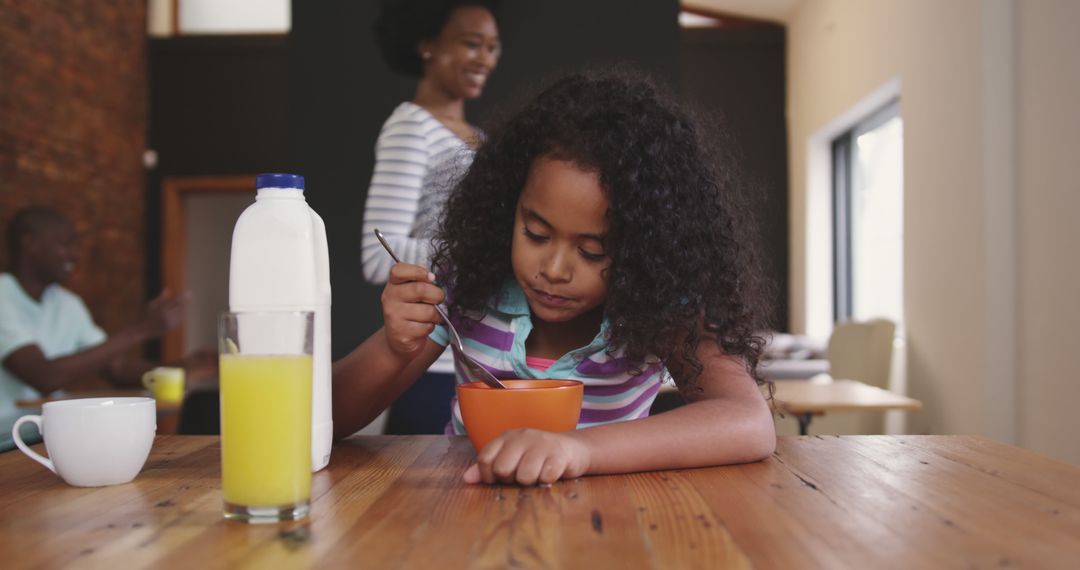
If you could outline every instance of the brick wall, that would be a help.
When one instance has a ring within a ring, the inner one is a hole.
[[[144,302],[144,172],[140,161],[146,138],[147,73],[146,68],[146,0],[0,0],[0,223],[6,225],[14,211],[26,205],[41,204],[57,207],[72,219],[81,237],[81,262],[66,286],[81,294],[100,326],[112,333],[136,319]],[[7,244],[0,246],[0,266],[7,270]]]

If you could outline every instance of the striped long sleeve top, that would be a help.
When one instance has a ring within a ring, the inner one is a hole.
[[[403,262],[428,266],[433,248],[431,242],[449,192],[458,178],[467,170],[475,154],[474,150],[426,110],[411,102],[404,102],[397,107],[384,124],[376,143],[376,161],[363,215],[362,262],[364,278],[372,284],[386,283],[393,262],[374,237],[373,229],[379,228]]]

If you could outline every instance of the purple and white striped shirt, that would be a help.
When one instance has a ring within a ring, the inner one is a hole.
[[[620,350],[610,354],[606,352],[608,323],[604,320],[600,330],[589,345],[574,350],[557,359],[546,371],[530,368],[526,362],[525,342],[532,329],[531,313],[524,294],[513,279],[507,281],[498,297],[481,320],[470,328],[458,326],[466,352],[499,378],[541,379],[545,378],[581,380],[584,384],[584,397],[578,429],[587,427],[646,417],[663,381],[669,378],[667,371],[658,361],[639,367],[640,371],[631,366]],[[447,434],[466,434],[458,404],[455,397],[452,402],[452,418],[447,427]],[[439,326],[429,335],[433,341],[444,346],[450,341],[445,326]],[[457,383],[467,382],[459,370],[456,374]]]

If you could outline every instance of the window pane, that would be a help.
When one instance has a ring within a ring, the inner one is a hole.
[[[851,232],[852,317],[861,320],[877,317],[886,317],[900,324],[903,314],[903,190],[902,120],[895,112],[891,117],[867,130],[853,133],[850,216]]]

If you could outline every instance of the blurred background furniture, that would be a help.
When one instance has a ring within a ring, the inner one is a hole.
[[[829,360],[825,356],[825,343],[807,336],[787,333],[776,332],[767,336],[767,343],[759,367],[759,372],[765,379],[774,380],[808,379],[818,374],[830,372]]]
[[[810,380],[802,381],[783,381],[775,383],[774,404],[776,409],[786,414],[794,415],[798,422],[800,435],[808,435],[808,428],[813,418],[831,412],[859,412],[862,416],[881,415],[868,413],[890,410],[901,410],[910,411],[922,409],[921,401],[855,380],[847,379],[834,379],[828,375],[821,375]]]
[[[896,326],[892,321],[885,319],[874,319],[863,322],[847,321],[836,325],[829,339],[826,355],[829,363],[829,372],[835,378],[853,379],[884,389],[890,389],[891,370]]]
[[[865,321],[849,321],[837,323],[828,341],[826,353],[832,378],[836,380],[844,379],[855,380],[880,389],[890,391],[902,397],[906,392],[902,369],[895,368],[905,356],[897,353],[896,348],[902,345],[902,340],[897,337],[897,325],[891,320],[879,318]],[[879,434],[891,431],[902,431],[902,427],[887,431],[885,423],[885,414],[875,411],[857,411],[848,418],[850,433],[861,434]]]
[[[882,411],[893,410],[885,413],[899,415],[906,411],[922,409],[922,402],[905,396],[903,340],[897,333],[897,324],[887,319],[874,319],[865,321],[849,321],[836,324],[827,344],[825,352],[829,373],[804,380],[783,380],[776,382],[776,410],[795,415],[798,421],[799,433],[805,435],[812,418],[831,412],[846,412],[818,424],[818,433],[841,434],[863,434],[904,433],[904,423],[902,415],[887,423]]]
[[[827,374],[830,368],[829,361],[825,358],[826,342],[803,335],[771,331],[763,334],[767,341],[758,366],[758,374],[767,381],[794,381],[807,380],[820,374]],[[663,385],[650,410],[650,414],[656,414],[676,408],[684,404],[684,400],[673,385]]]

